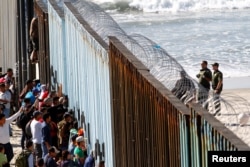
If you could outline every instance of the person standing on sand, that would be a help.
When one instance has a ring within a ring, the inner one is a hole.
[[[196,76],[199,80],[199,84],[202,86],[199,86],[199,90],[198,99],[199,102],[204,103],[208,98],[210,87],[210,82],[212,79],[212,74],[211,70],[207,68],[207,63],[208,65],[207,61],[203,60],[201,64],[201,68],[200,72]],[[208,107],[209,106],[205,106],[206,110]]]
[[[6,156],[8,161],[9,162],[10,162],[14,155],[13,153],[13,149],[11,144],[10,143],[9,127],[10,123],[14,121],[18,116],[20,116],[23,111],[22,106],[19,111],[17,113],[6,119],[5,115],[2,112],[0,115],[0,143],[2,143],[4,147]]]
[[[215,108],[215,112],[214,116],[215,115],[219,113],[221,109],[220,100],[220,95],[222,91],[223,87],[223,74],[220,70],[219,72],[219,65],[218,63],[214,63],[213,65],[212,63],[213,70],[214,70],[212,78],[212,88],[214,91],[214,102]]]

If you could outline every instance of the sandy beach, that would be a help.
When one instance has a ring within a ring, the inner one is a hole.
[[[222,94],[222,98],[225,98],[227,102],[222,102],[222,108],[221,115],[215,117],[223,123],[241,139],[247,144],[248,144],[250,148],[250,119],[248,119],[247,123],[242,126],[240,124],[240,114],[242,115],[244,112],[244,117],[249,117],[250,115],[250,89],[245,88],[247,89],[231,89],[223,90]]]

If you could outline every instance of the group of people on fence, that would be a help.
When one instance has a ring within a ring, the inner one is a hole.
[[[198,86],[198,92],[197,101],[204,105],[204,109],[205,107],[208,111],[208,104],[209,92],[211,88],[211,86],[210,82],[212,83],[213,95],[213,99],[215,111],[215,115],[220,113],[221,108],[220,99],[220,95],[222,91],[223,87],[223,75],[221,71],[219,71],[219,64],[217,63],[212,64],[212,67],[214,72],[212,73],[210,69],[208,67],[208,62],[204,60],[201,64],[201,68],[199,72],[196,76],[198,80],[199,85]],[[181,71],[180,74],[181,79],[177,80],[173,89],[172,88],[172,93],[178,98],[184,101],[185,100],[191,95],[190,99],[194,98],[194,94],[196,93],[196,89],[194,83],[191,79],[187,77],[187,75],[185,71]]]
[[[20,144],[22,148],[22,152],[17,157],[15,164],[18,167],[35,167],[33,166],[42,167],[95,167],[95,151],[88,152],[86,142],[86,138],[84,138],[84,128],[78,127],[78,123],[74,116],[73,110],[68,111],[68,100],[67,96],[58,96],[58,93],[54,91],[49,91],[47,85],[41,84],[39,79],[37,80],[27,80],[24,87],[19,96],[19,110],[14,115],[10,116],[10,107],[13,100],[12,96],[13,92],[14,82],[12,81],[13,75],[12,69],[8,69],[7,74],[0,78],[0,135],[0,167],[6,167],[10,166],[10,162],[14,156],[12,146],[10,142],[11,131],[10,124],[16,119],[16,125],[22,130],[22,135]],[[104,167],[104,161],[101,161],[97,166]]]

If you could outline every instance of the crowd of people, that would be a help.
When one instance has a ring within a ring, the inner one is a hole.
[[[78,123],[74,116],[73,111],[68,111],[68,100],[67,96],[63,96],[59,97],[57,92],[49,90],[48,86],[44,84],[41,84],[39,79],[26,81],[25,86],[19,95],[19,101],[17,102],[19,110],[14,115],[10,116],[10,111],[13,100],[14,87],[13,73],[12,69],[8,69],[7,73],[0,78],[0,157],[0,167],[8,167],[10,162],[14,156],[12,146],[10,142],[10,137],[12,134],[10,124],[16,119],[16,125],[22,130],[22,136],[20,140],[20,146],[22,147],[22,151],[16,160],[16,166],[21,167],[23,166],[28,167],[95,167],[95,152],[91,151],[89,154],[86,144],[86,138],[84,138],[84,128],[78,127]],[[97,165],[100,167],[104,167],[104,161],[102,161]],[[70,133],[74,131],[76,133]]]

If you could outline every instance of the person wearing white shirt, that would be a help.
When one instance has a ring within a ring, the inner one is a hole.
[[[8,118],[10,115],[10,108],[11,96],[12,96],[10,92],[8,91],[10,90],[7,90],[4,83],[1,83],[0,86],[0,102],[2,102],[5,106],[5,108],[3,112],[4,113],[6,118]],[[12,132],[10,127],[9,125],[10,132],[10,136],[12,136]]]
[[[21,107],[20,109],[17,113],[6,119],[5,115],[2,113],[0,113],[0,143],[2,143],[3,144],[6,151],[5,152],[8,162],[10,162],[14,155],[13,153],[13,149],[11,144],[10,143],[9,127],[10,123],[14,121],[18,116],[20,116],[23,111]]]
[[[32,136],[32,140],[34,144],[35,153],[36,157],[36,159],[41,158],[42,158],[42,150],[41,146],[42,140],[42,123],[40,121],[42,118],[42,113],[38,111],[35,111],[33,114],[34,118],[31,123],[30,125]]]

